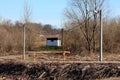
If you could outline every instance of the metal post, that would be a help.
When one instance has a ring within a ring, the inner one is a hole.
[[[103,33],[102,22],[102,10],[99,11],[100,17],[100,61],[102,61],[103,55],[102,50],[103,52],[102,48],[103,50],[102,45],[103,36],[102,38]]]
[[[25,44],[26,36],[25,33],[26,35],[25,30],[26,32],[25,27],[25,23],[23,26],[23,58],[25,61]]]

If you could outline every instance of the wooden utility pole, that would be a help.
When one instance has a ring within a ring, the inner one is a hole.
[[[25,46],[26,34],[26,28],[24,23],[23,28],[23,58],[25,61]]]
[[[64,52],[64,29],[62,27],[61,32],[61,38],[62,40],[61,41],[62,49]]]

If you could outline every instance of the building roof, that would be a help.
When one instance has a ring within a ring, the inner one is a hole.
[[[56,38],[61,39],[61,35],[60,34],[56,34],[54,35],[46,35],[46,38]]]

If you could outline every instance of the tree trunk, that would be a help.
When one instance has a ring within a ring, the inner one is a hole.
[[[94,20],[93,33],[93,53],[95,53],[96,49],[96,42],[95,37],[95,33],[96,29],[95,31],[97,24],[97,20],[96,22],[97,16],[96,12],[95,14],[94,12]]]

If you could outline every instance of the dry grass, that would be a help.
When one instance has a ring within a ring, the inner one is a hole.
[[[42,61],[63,61],[64,59],[62,55],[63,54],[36,54],[38,55],[30,54],[26,54],[26,61],[31,61],[29,62],[34,61],[39,61],[37,62]],[[66,57],[65,61],[99,61],[99,54],[92,54],[90,55],[83,55],[85,56],[81,55],[83,56],[79,55],[66,55]],[[107,53],[103,53],[103,61],[120,61],[120,54],[113,54]],[[3,56],[5,57],[1,56],[0,59],[0,60],[5,59],[11,59],[22,60],[22,55],[13,55],[9,56]]]
[[[30,61],[34,61],[34,60],[39,62],[40,61],[63,61],[64,59],[62,55],[60,54],[38,54],[34,56],[33,53],[32,55],[28,55],[26,59],[26,60]],[[99,61],[99,54],[93,54],[89,55],[83,55],[85,56],[77,55],[67,55],[65,61]],[[103,61],[120,61],[120,54],[116,54],[104,53],[103,57]]]

